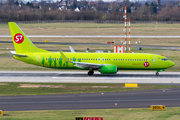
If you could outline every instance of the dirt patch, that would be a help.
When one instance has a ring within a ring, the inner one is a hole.
[[[0,85],[8,85],[10,84],[4,83],[0,83]]]
[[[53,88],[65,88],[67,86],[63,85],[46,85],[36,84],[38,85],[32,84],[19,84],[21,85],[17,87],[24,88],[38,88],[42,87]]]
[[[92,86],[92,88],[108,88],[108,86]]]
[[[113,86],[108,86],[108,88],[123,88],[125,86],[123,85],[117,85]]]

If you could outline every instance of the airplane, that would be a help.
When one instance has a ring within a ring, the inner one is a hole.
[[[94,74],[94,70],[98,70],[101,74],[115,74],[120,70],[156,70],[156,76],[158,76],[160,72],[175,65],[175,63],[169,60],[165,57],[160,55],[155,54],[141,53],[91,53],[75,52],[73,48],[70,45],[70,48],[71,52],[61,52],[63,51],[53,52],[49,51],[36,47],[25,34],[15,22],[9,22],[10,31],[11,33],[15,51],[10,51],[14,57],[16,59],[25,62],[25,63],[32,64],[44,67],[60,69],[76,69],[89,70],[88,75],[90,76]]]

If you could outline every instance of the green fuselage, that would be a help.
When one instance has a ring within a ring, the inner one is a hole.
[[[64,54],[67,58],[69,61],[78,62],[90,63],[108,65],[113,65],[117,66],[118,69],[126,70],[159,70],[168,68],[173,66],[175,64],[174,63],[163,56],[158,55],[154,54],[134,53],[72,53],[66,52],[68,53],[64,53]],[[68,62],[67,62],[63,60],[61,54],[58,52],[44,52],[40,53],[26,53],[27,57],[25,57],[13,56],[17,59],[26,62],[24,63],[28,63],[40,66],[53,68],[62,69],[90,69],[88,68],[81,68],[74,66],[76,64]]]

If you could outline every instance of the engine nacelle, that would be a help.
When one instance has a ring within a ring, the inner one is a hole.
[[[111,65],[107,65],[105,66],[101,66],[101,69],[100,67],[99,72],[101,72],[103,74],[113,74],[117,73],[118,69],[117,71],[117,66]]]

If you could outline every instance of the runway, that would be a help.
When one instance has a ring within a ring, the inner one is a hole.
[[[104,74],[100,74],[99,72],[95,71],[95,74],[92,76],[88,76],[87,73],[89,71],[58,71],[54,72],[36,71],[32,72],[26,71],[27,72],[21,71],[1,71],[0,74],[0,82],[23,82],[42,83],[134,83],[153,84],[179,84],[180,82],[180,72],[160,72],[160,75],[158,76],[155,75],[155,71],[153,72],[140,72],[142,71],[136,72],[119,72],[116,74],[110,74],[112,75]]]
[[[68,43],[62,42],[64,43],[60,42],[46,42],[48,43],[42,42],[32,42],[35,44],[52,44],[67,45],[76,45],[91,46],[112,46],[112,44],[108,44],[98,43]],[[179,51],[180,50],[180,46],[166,46],[152,45],[133,45],[132,43],[131,47],[140,48],[140,47],[143,48],[147,48],[158,49],[175,50]],[[13,45],[13,42],[11,41],[0,41],[0,43],[12,43]]]
[[[123,38],[126,36],[122,35],[27,35],[27,37],[32,38],[30,37],[39,38]],[[159,36],[152,35],[131,35],[131,38],[180,38],[180,36],[176,35]],[[11,35],[0,35],[0,38],[11,38]],[[127,38],[129,37],[128,35]]]
[[[100,93],[77,94],[52,95],[46,95],[18,96],[0,96],[0,109],[4,111],[9,111],[30,110],[60,110],[81,109],[106,109],[127,108],[150,108],[151,105],[166,105],[166,107],[176,107],[180,106],[180,97],[179,92],[180,94],[180,88],[175,88],[173,89],[166,89],[163,91],[162,89],[152,90],[135,91],[117,92],[104,93],[103,95]]]

